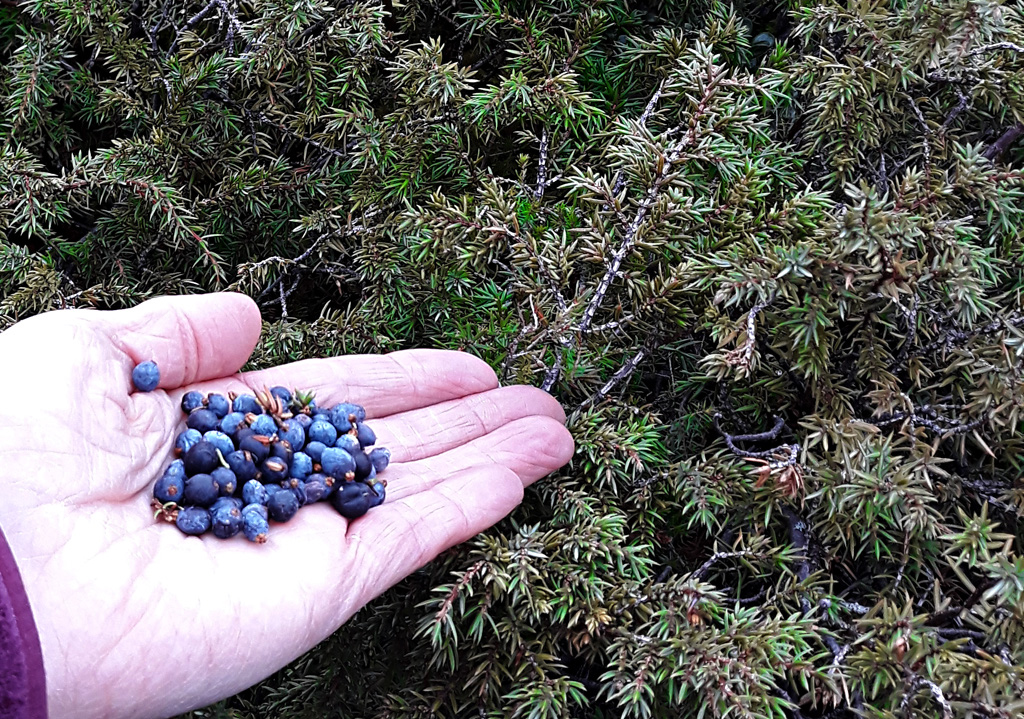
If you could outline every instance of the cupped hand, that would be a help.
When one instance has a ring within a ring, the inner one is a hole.
[[[422,350],[302,361],[262,371],[239,374],[260,335],[260,316],[253,302],[242,295],[227,293],[154,299],[133,309],[109,312],[74,310],[48,313],[23,321],[0,335],[0,363],[6,383],[0,396],[0,523],[18,563],[40,637],[51,717],[165,717],[217,701],[256,683],[304,653],[340,627],[359,608],[447,548],[468,539],[507,515],[522,499],[525,486],[565,464],[574,452],[562,409],[547,393],[525,386],[499,387],[494,372],[483,362],[461,352]],[[268,543],[185,536],[171,524],[155,521],[150,505],[153,484],[172,457],[173,438],[184,426],[179,400],[186,391],[246,392],[275,385],[314,390],[320,406],[346,401],[362,403],[380,444],[391,449],[386,502],[358,520],[346,521],[327,502],[305,507],[287,524],[272,524]],[[135,392],[129,379],[135,363],[155,359],[163,373],[159,389],[150,393]]]

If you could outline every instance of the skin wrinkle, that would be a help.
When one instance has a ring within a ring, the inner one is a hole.
[[[444,402],[427,409],[393,415],[383,419],[375,427],[379,444],[390,448],[394,462],[406,462],[444,452],[489,433],[500,425],[531,416],[542,416],[543,409],[534,406],[541,393],[540,389],[511,386],[491,390],[459,401]],[[412,445],[403,438],[412,435],[420,435],[419,427],[436,429],[430,441]]]

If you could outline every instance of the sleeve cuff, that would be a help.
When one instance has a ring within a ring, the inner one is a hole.
[[[46,719],[47,715],[44,665],[38,636],[30,605],[15,560],[1,528],[0,531],[0,719]]]

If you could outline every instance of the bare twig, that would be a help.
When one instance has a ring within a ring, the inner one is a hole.
[[[1024,53],[1024,48],[1012,42],[999,42],[978,48],[968,53],[967,58],[1000,50],[1011,50],[1018,53]]]
[[[995,161],[1005,153],[1019,138],[1024,132],[1024,123],[1017,123],[1005,131],[997,140],[984,151],[983,156],[991,161]]]
[[[599,402],[604,399],[613,388],[632,373],[645,356],[647,352],[647,347],[641,347],[638,352],[619,369],[601,388],[582,403],[579,408],[582,409],[588,406]]]
[[[900,704],[900,710],[907,716],[911,716],[910,711],[910,706],[913,699],[919,691],[921,687],[926,687],[934,701],[941,707],[942,713],[942,719],[952,719],[953,715],[952,708],[938,685],[933,682],[913,673],[911,683]]]

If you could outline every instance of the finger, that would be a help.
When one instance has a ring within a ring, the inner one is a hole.
[[[394,462],[407,462],[439,454],[484,435],[508,423],[525,417],[546,416],[564,423],[565,415],[560,404],[547,392],[528,385],[514,385],[495,389],[458,400],[449,401],[383,418],[371,424],[378,438],[377,444],[389,448]]]
[[[462,470],[425,492],[381,505],[349,525],[346,537],[346,565],[355,568],[359,581],[356,589],[361,604],[370,601],[394,584],[426,564],[446,549],[468,540],[504,518],[522,501],[524,491],[519,476],[510,469],[494,465]],[[343,580],[335,590],[341,593],[350,583]]]
[[[160,370],[160,388],[173,389],[198,381],[223,377],[237,373],[253,351],[261,331],[261,318],[256,304],[247,296],[236,293],[212,293],[203,295],[159,297],[145,302],[134,308],[95,314],[96,320],[115,345],[124,352],[125,376],[130,388],[130,371],[134,365],[147,360],[155,360]]]
[[[377,417],[427,406],[443,401],[462,397],[498,387],[498,381],[493,369],[482,360],[464,352],[426,349],[396,351],[383,355],[356,355],[342,357],[309,359],[245,374],[240,377],[252,390],[278,385],[314,392],[317,405],[323,407],[343,402],[353,402],[364,406],[368,417]]]
[[[456,448],[421,460],[405,463],[391,464],[380,476],[387,481],[386,489],[388,502],[430,490],[448,478],[473,468],[504,467],[515,473],[524,487],[562,467],[571,459],[574,449],[573,437],[562,423],[550,417],[542,416],[514,420],[485,435]]]

